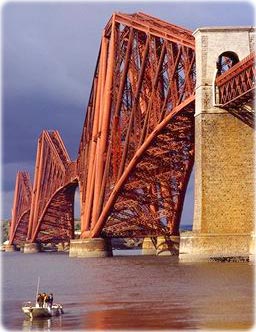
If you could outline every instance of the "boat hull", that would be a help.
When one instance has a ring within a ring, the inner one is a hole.
[[[48,318],[54,316],[58,316],[64,313],[62,305],[58,304],[54,304],[51,308],[46,308],[36,307],[31,305],[25,304],[27,305],[22,306],[22,310],[25,315],[31,318]]]

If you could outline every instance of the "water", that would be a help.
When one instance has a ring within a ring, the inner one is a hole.
[[[181,225],[180,231],[191,231],[193,226],[191,225]]]
[[[135,251],[118,251],[119,255],[112,258],[69,258],[67,254],[61,253],[52,253],[26,254],[18,253],[2,253],[2,322],[6,330],[24,331],[89,330],[155,330],[175,330],[200,329],[204,331],[209,328],[226,329],[250,328],[253,323],[253,266],[249,263],[180,263],[173,257],[139,256],[131,256]],[[62,317],[33,321],[24,318],[20,308],[24,300],[34,300],[38,275],[41,276],[40,291],[53,292],[55,296],[54,301],[64,304],[65,313]],[[130,256],[119,256],[127,252]]]

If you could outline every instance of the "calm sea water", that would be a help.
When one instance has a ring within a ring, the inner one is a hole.
[[[5,330],[26,331],[57,331],[126,330],[188,330],[200,329],[204,331],[211,328],[218,330],[248,328],[252,327],[254,318],[253,293],[254,288],[253,267],[250,263],[179,263],[174,257],[138,256],[130,256],[136,251],[116,251],[117,256],[110,258],[89,258],[85,259],[69,258],[67,254],[61,253],[41,253],[37,254],[7,253],[2,253],[2,323]],[[63,303],[65,312],[64,316],[41,320],[33,320],[25,319],[21,310],[22,302],[28,300],[34,300],[38,276],[41,276],[40,291],[53,292],[55,296],[55,302]]]

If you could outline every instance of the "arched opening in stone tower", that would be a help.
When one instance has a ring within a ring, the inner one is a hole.
[[[217,87],[215,82],[216,82],[217,77],[223,74],[237,63],[239,62],[239,58],[237,54],[235,52],[231,51],[225,51],[219,55],[216,61],[216,70],[214,74],[213,83],[213,101],[215,105],[219,105],[219,91]]]
[[[237,63],[239,62],[239,58],[237,54],[234,52],[230,51],[226,51],[222,53],[221,53],[218,58],[216,63],[217,71],[217,76],[221,75],[232,67]]]

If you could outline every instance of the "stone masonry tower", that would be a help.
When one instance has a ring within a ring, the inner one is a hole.
[[[192,232],[185,234],[181,237],[180,260],[207,259],[216,259],[230,257],[237,259],[249,257],[251,243],[253,238],[254,220],[254,130],[229,112],[217,106],[218,101],[215,95],[215,80],[217,72],[216,64],[222,53],[227,52],[235,55],[240,61],[254,51],[254,45],[255,29],[251,27],[212,27],[197,29],[194,33],[196,45],[196,71],[197,75],[196,92],[195,128],[195,206],[193,228]]]

